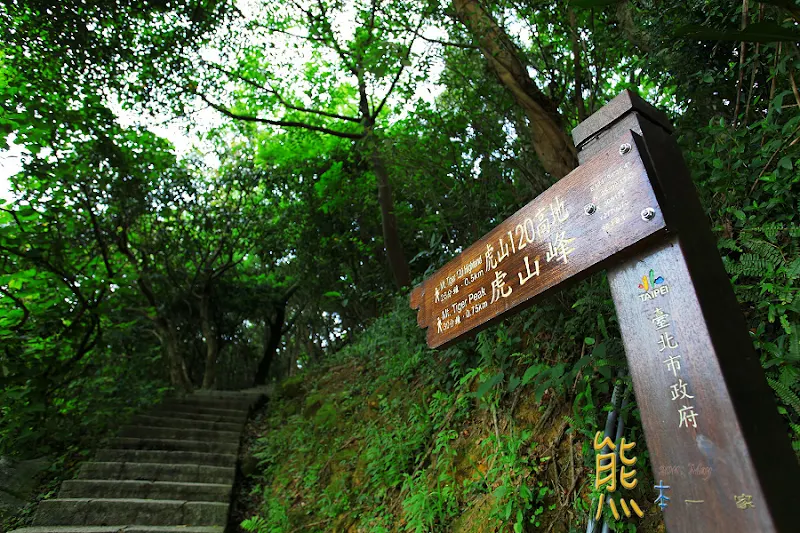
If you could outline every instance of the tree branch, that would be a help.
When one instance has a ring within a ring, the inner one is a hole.
[[[288,302],[288,301],[297,291],[300,287],[300,283],[296,282],[290,287],[284,295],[282,299],[284,302]]]
[[[7,291],[0,285],[0,292],[4,295],[13,300],[16,306],[22,309],[24,314],[20,322],[15,326],[10,329],[16,331],[20,330],[23,326],[28,320],[30,316],[30,311],[26,306],[23,300],[15,296],[11,293]]]
[[[330,40],[330,44],[342,60],[346,67],[356,76],[358,76],[355,65],[351,63],[345,53],[338,44],[333,33],[330,22],[327,18],[327,14],[322,0],[316,0],[322,16],[322,24],[327,32],[329,33]],[[311,27],[314,27],[314,21],[310,11],[306,11]]]
[[[49,272],[55,275],[73,294],[81,305],[87,306],[86,299],[80,291],[75,285],[75,281],[74,277],[67,274],[64,270],[57,267],[47,260],[34,258],[29,255],[30,253],[26,253],[3,246],[0,246],[1,249],[11,254],[26,260],[30,261],[34,264],[42,266]]]
[[[110,264],[108,253],[108,248],[105,240],[103,236],[96,216],[90,203],[89,195],[84,184],[80,186],[85,198],[84,207],[89,214],[93,231],[100,247],[101,253],[107,273],[110,277],[114,277],[114,272]]]
[[[378,106],[374,110],[372,114],[372,118],[373,122],[377,118],[392,92],[393,92],[405,68],[405,64],[408,63],[408,59],[410,56],[413,45],[418,35],[419,30],[428,14],[422,14],[417,25],[416,29],[412,31],[413,35],[407,47],[406,53],[400,62],[400,67],[395,77],[386,93]]]
[[[314,114],[334,119],[358,123],[362,122],[360,118],[341,115],[335,113],[312,109],[302,107],[291,104],[282,97],[276,90],[271,87],[264,86],[240,74],[235,73],[219,65],[209,62],[205,63],[210,66],[255,88],[266,92],[275,96],[281,104],[286,108],[305,113]]]
[[[459,43],[426,37],[420,33],[418,29],[414,29],[408,26],[404,25],[398,21],[398,25],[405,31],[410,32],[417,37],[427,42],[441,45],[470,50],[481,50],[477,45],[466,43]]]
[[[290,331],[306,306],[304,303],[294,314],[292,318],[288,321],[286,323],[280,335],[284,335]]]
[[[275,120],[236,113],[223,106],[211,101],[204,94],[196,93],[200,98],[213,108],[231,119],[289,128],[300,128],[327,134],[342,138],[356,139],[360,139],[364,137],[364,133],[352,133],[340,131],[296,121],[291,121]]]
[[[321,37],[316,37],[309,35],[305,36],[297,34],[284,30],[270,27],[267,31],[286,35],[298,39],[302,39],[314,42],[320,42],[327,45],[327,40]]]
[[[13,210],[6,209],[4,208],[0,208],[1,211],[4,211],[10,214],[14,219],[17,225],[24,234],[25,230],[22,226],[21,222],[18,217],[17,213]]]

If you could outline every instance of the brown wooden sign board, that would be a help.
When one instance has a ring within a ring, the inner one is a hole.
[[[441,347],[519,310],[538,296],[570,279],[598,269],[608,258],[615,258],[646,238],[664,230],[665,224],[633,135],[629,132],[619,138],[619,143],[572,172],[517,212],[438,271],[412,292],[411,306],[419,309],[418,325],[428,328],[427,338],[429,347]],[[644,218],[641,213],[647,208],[652,217]]]
[[[418,311],[418,324],[426,328],[429,347],[447,346],[533,303],[536,299],[600,268],[606,267],[655,478],[670,488],[664,492],[671,499],[663,512],[668,532],[792,532],[800,530],[796,484],[800,469],[788,441],[788,428],[781,421],[715,245],[715,240],[665,116],[627,90],[572,131],[582,165],[539,196],[414,289],[410,305]]]

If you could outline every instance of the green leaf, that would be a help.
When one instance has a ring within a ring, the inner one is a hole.
[[[577,361],[573,367],[572,370],[573,375],[577,374],[583,367],[591,361],[593,353],[588,355],[586,355]]]
[[[524,386],[526,385],[539,374],[543,367],[544,366],[540,364],[536,364],[529,367],[523,375],[521,385]]]
[[[590,346],[595,344],[595,339],[591,337],[587,337],[583,340],[585,344]]]
[[[576,7],[588,8],[603,7],[612,5],[617,3],[621,0],[570,0],[570,4]]]
[[[593,350],[591,356],[596,360],[602,359],[606,355],[607,349],[606,343],[603,342],[597,345]]]
[[[504,374],[505,373],[501,372],[490,377],[487,381],[483,382],[476,392],[475,395],[476,398],[480,398],[483,396],[498,383],[504,378]]]
[[[800,31],[793,28],[788,28],[771,21],[763,21],[750,24],[743,30],[729,29],[723,30],[700,25],[687,25],[677,29],[674,36],[691,39],[729,41],[737,41],[768,43],[784,41],[793,42],[800,41]]]
[[[761,3],[768,4],[785,9],[789,11],[793,11],[798,9],[797,4],[791,0],[761,0]]]

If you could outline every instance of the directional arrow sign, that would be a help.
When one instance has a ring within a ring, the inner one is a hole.
[[[506,220],[414,289],[411,295],[411,307],[418,310],[418,324],[427,329],[427,344],[433,348],[449,345],[469,333],[474,333],[531,304],[535,299],[568,280],[575,280],[603,267],[612,259],[618,260],[655,235],[665,233],[665,224],[636,143],[635,135],[629,132],[603,153],[576,169]]]

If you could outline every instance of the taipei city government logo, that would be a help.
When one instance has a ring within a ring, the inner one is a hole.
[[[637,287],[643,291],[639,296],[641,301],[645,301],[653,299],[659,296],[662,296],[669,292],[669,287],[662,276],[655,276],[655,271],[651,268],[648,275],[642,276],[641,281]]]

